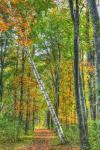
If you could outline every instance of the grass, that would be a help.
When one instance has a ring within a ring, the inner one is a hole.
[[[25,135],[21,137],[20,138],[16,143],[15,146],[15,150],[16,150],[21,147],[25,146],[30,145],[33,143],[33,135]]]
[[[10,141],[8,138],[7,140],[5,136],[5,139],[1,140],[0,143],[0,150],[16,150],[21,147],[25,146],[30,145],[33,143],[33,138],[34,134],[24,135],[24,134],[19,136],[21,137],[19,138],[15,141]]]

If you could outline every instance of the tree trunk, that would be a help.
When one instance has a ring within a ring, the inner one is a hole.
[[[44,96],[48,106],[50,112],[55,125],[55,127],[58,133],[60,139],[62,143],[65,143],[65,139],[64,134],[58,119],[53,107],[53,106],[50,99],[45,87],[41,79],[40,78],[39,74],[36,68],[34,61],[33,61],[29,50],[27,47],[26,51],[29,58],[30,63],[32,67],[33,72],[37,80],[39,86]]]
[[[0,101],[2,104],[3,98],[3,77],[4,67],[3,54],[3,49],[1,44],[1,53],[0,62],[1,66],[0,77]]]
[[[59,75],[58,70],[57,68],[55,75],[55,101],[56,99],[55,104],[55,108],[57,117],[58,117],[58,113],[59,105]]]
[[[4,90],[4,81],[3,77],[4,71],[5,62],[5,58],[7,50],[7,39],[5,34],[1,34],[1,35],[0,39],[1,37],[0,42],[0,67],[1,65],[0,72],[0,111],[2,111],[4,104],[3,98]]]
[[[34,109],[33,107],[32,119],[32,127],[34,131],[35,128],[35,118]]]
[[[92,0],[88,0],[88,2],[89,6],[92,19],[94,34],[94,40],[95,56],[95,65],[96,69],[95,73],[96,79],[95,86],[96,84],[96,100],[98,105],[97,106],[97,113],[99,121],[100,121],[100,17],[97,9],[96,2],[97,1]],[[100,127],[100,122],[99,124],[99,129]]]
[[[50,111],[47,111],[46,116],[47,128],[50,129]]]
[[[86,139],[85,140],[86,143],[85,143],[87,147],[87,150],[89,146],[88,139],[88,125],[87,120],[88,116],[87,112],[86,103],[83,92],[84,89],[83,88],[81,76],[79,73],[79,87],[80,101],[81,108],[82,118],[82,128],[84,135],[83,134],[84,139],[82,140]],[[82,136],[82,135],[81,134],[81,136]]]
[[[90,150],[88,139],[88,135],[85,133],[88,132],[84,130],[86,130],[84,125],[85,117],[83,113],[82,115],[84,108],[83,110],[84,105],[83,108],[81,104],[83,102],[81,101],[83,97],[79,97],[82,96],[83,96],[82,93],[81,84],[82,84],[80,79],[79,58],[79,2],[78,0],[74,1],[76,2],[75,5],[76,7],[74,11],[74,5],[72,0],[69,0],[69,3],[71,14],[72,19],[74,27],[74,79],[75,93],[76,107],[78,119],[78,123],[79,127],[80,136],[81,150]],[[85,123],[86,125],[87,123],[85,121]]]
[[[16,121],[16,118],[17,114],[16,116],[17,111],[17,107],[16,109],[17,105],[17,88],[15,84],[14,87],[14,117]],[[16,58],[15,71],[15,77],[17,77],[18,73],[18,56],[19,58],[18,49],[17,51]]]
[[[32,103],[32,125],[33,131],[35,128],[35,118],[36,106],[36,100],[34,96]]]
[[[26,116],[25,129],[25,134],[28,134],[28,132],[30,125],[30,89],[29,88],[31,87],[28,87],[28,94],[27,98],[27,102],[26,106],[27,104],[26,108],[27,106],[26,111]]]
[[[20,90],[20,104],[19,117],[19,124],[20,126],[23,118],[23,96],[24,92],[23,81],[24,74],[25,64],[25,60],[24,51],[22,49],[22,64],[21,77],[21,81],[20,85],[21,83],[20,87],[21,85]]]
[[[95,92],[93,91],[95,91],[94,76],[92,72],[87,73],[89,74],[88,87],[88,93],[90,105],[90,115],[92,120],[95,120],[96,118],[96,105],[95,96]],[[91,49],[91,45],[89,32],[90,26],[90,18],[88,5],[87,4],[86,11],[86,42],[88,49],[87,59],[89,64],[92,66],[94,66],[94,51],[95,50]]]
[[[94,90],[95,92],[95,87],[93,73],[91,72],[89,72],[89,76],[88,85],[88,91],[90,106],[90,111],[91,119],[94,120],[96,119],[96,103],[95,98],[95,94]],[[93,64],[93,59],[94,55],[93,57],[93,51],[89,51],[88,54],[88,61],[92,66]]]

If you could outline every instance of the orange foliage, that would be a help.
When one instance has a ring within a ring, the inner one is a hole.
[[[5,31],[9,30],[10,26],[10,23],[4,21],[4,20],[0,15],[0,32],[7,32]]]
[[[29,7],[28,4],[28,2],[27,1],[19,0],[2,0],[2,2],[0,4],[0,8],[3,12],[8,14],[8,17],[9,21],[11,24],[13,28],[16,32],[17,36],[18,34],[18,39],[17,41],[20,45],[25,46],[30,46],[32,45],[32,41],[30,37],[29,39],[29,36],[31,32],[31,25],[34,24],[35,20],[36,20],[34,16],[35,16],[35,13],[32,6],[32,12],[30,11],[25,14],[27,15],[23,17],[17,7],[17,3],[21,2],[22,3],[28,7]],[[5,24],[4,22],[0,21],[0,31],[4,31],[3,32],[8,30],[9,28],[9,24],[7,23]],[[11,7],[9,7],[8,2],[11,2]],[[31,7],[30,5],[30,9],[31,11]]]

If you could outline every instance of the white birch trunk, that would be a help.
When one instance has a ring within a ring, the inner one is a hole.
[[[56,131],[57,129],[58,135],[59,137],[61,142],[64,143],[65,143],[65,139],[63,131],[58,119],[53,107],[53,106],[50,99],[45,87],[41,79],[36,67],[34,62],[31,56],[29,49],[27,48],[26,50],[30,63],[32,67],[33,72],[35,76],[39,86],[45,98],[47,104],[52,117],[53,121],[55,125]]]

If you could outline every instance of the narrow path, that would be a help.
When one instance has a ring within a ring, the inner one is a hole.
[[[35,135],[33,139],[34,141],[32,145],[28,147],[21,148],[20,150],[54,150],[52,147],[51,141],[55,138],[55,137],[54,133],[50,130],[46,129],[38,129],[36,130],[35,131]]]
[[[34,141],[32,145],[30,146],[29,144],[29,146],[18,149],[19,150],[79,150],[79,148],[70,148],[66,146],[61,145],[57,146],[52,145],[52,141],[56,138],[55,133],[54,135],[53,131],[46,129],[39,129],[35,130],[35,135],[33,139]]]

